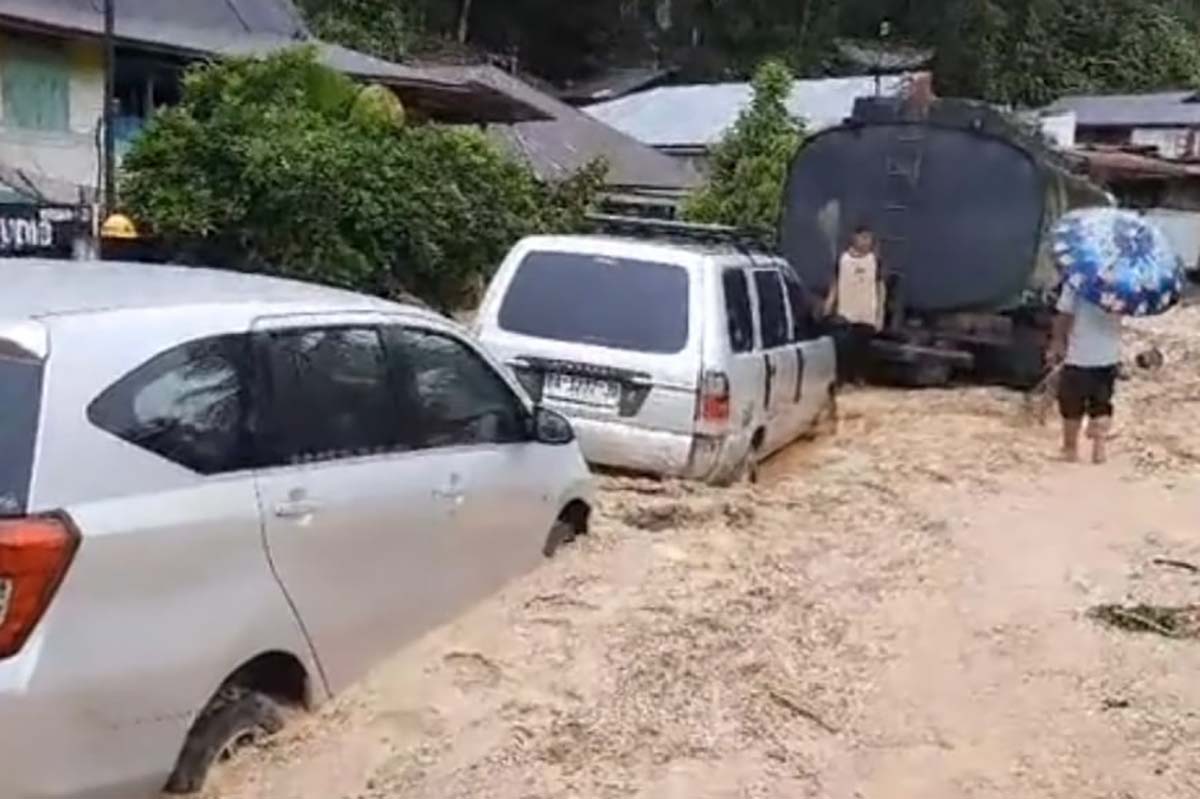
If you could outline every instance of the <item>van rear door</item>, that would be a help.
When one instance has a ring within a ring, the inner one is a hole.
[[[516,370],[519,378],[534,398],[559,407],[574,417],[623,422],[659,431],[691,434],[694,423],[700,347],[699,301],[702,292],[692,284],[694,272],[679,264],[593,253],[542,250],[530,252],[518,264],[496,312],[495,329],[487,343]]]

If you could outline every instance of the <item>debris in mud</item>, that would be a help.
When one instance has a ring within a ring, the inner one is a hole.
[[[768,697],[776,704],[793,714],[810,722],[822,730],[832,735],[837,735],[841,731],[831,724],[814,711],[808,708],[795,698],[780,689],[771,688],[767,692]]]
[[[1175,607],[1140,605],[1129,607],[1117,605],[1102,605],[1090,610],[1089,616],[1108,626],[1130,632],[1152,633],[1175,639],[1200,638],[1200,605],[1194,605]]]
[[[622,519],[628,526],[652,532],[661,532],[671,529],[683,527],[698,520],[698,512],[680,503],[665,503],[633,507],[626,511]]]
[[[535,609],[574,610],[595,611],[599,609],[596,605],[571,597],[564,593],[554,593],[536,596],[528,600],[525,604],[525,609]]]
[[[668,530],[701,525],[719,520],[733,527],[743,527],[755,522],[755,510],[751,505],[730,502],[690,505],[683,502],[672,501],[660,503],[638,505],[627,509],[622,515],[622,521],[628,526],[651,532],[663,532]]]
[[[1153,565],[1176,569],[1194,574],[1200,574],[1200,567],[1192,563],[1183,560],[1164,558],[1156,558],[1152,561]]]
[[[454,682],[461,688],[468,689],[484,687],[495,687],[502,681],[503,671],[491,660],[478,652],[450,652],[443,657],[443,663],[452,670]]]

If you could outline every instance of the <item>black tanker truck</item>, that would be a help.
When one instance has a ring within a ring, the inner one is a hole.
[[[1049,227],[1064,213],[1077,207],[1113,204],[1111,196],[1078,174],[1065,157],[1043,144],[1039,137],[985,104],[937,98],[920,110],[893,98],[863,98],[843,124],[810,137],[794,159],[787,184],[780,233],[782,251],[812,290],[823,295],[832,281],[837,258],[856,226],[865,224],[876,233],[889,288],[887,324],[872,346],[880,378],[910,385],[941,385],[957,377],[1018,387],[1032,386],[1042,375],[1042,354],[1052,317],[1058,281],[1047,243]]]

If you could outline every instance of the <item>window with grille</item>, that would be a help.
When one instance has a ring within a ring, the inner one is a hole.
[[[3,99],[3,125],[9,128],[36,131],[68,132],[70,123],[69,102],[71,68],[65,52],[49,47],[22,46],[14,49],[6,49],[0,62],[0,89]]]

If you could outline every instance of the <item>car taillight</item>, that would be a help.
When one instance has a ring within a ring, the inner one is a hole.
[[[65,520],[53,516],[0,520],[0,659],[11,657],[19,652],[45,612],[64,576],[78,546],[78,536]]]
[[[729,421],[731,415],[730,394],[730,384],[728,376],[722,372],[709,371],[704,373],[701,380],[699,403],[699,413],[701,421],[722,423]]]

